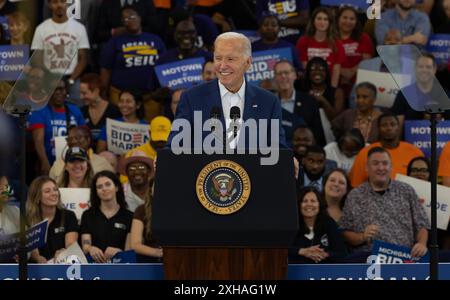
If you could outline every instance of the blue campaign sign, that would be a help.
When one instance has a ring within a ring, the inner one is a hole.
[[[155,69],[156,74],[161,86],[168,87],[172,90],[182,88],[189,88],[194,85],[202,82],[202,70],[205,60],[202,56],[198,58],[193,58],[156,66]]]
[[[29,47],[24,45],[16,45],[12,46],[0,46],[0,80],[14,81],[17,80],[24,67],[28,60],[29,56]]]
[[[246,73],[246,77],[247,81],[259,85],[260,82],[265,79],[272,79],[274,76],[273,68],[277,61],[284,59],[292,62],[292,54],[291,49],[287,48],[280,48],[271,50],[257,51],[252,53],[253,61],[249,69]]]
[[[436,59],[436,61],[438,65],[442,64],[446,64],[449,62],[450,58],[450,34],[432,34],[429,39],[426,47],[427,51],[433,54]]]
[[[259,31],[253,30],[235,30],[235,32],[240,33],[244,35],[248,38],[249,38],[250,42],[252,43],[260,39],[261,38],[258,32]]]
[[[26,248],[28,252],[34,249],[42,247],[45,245],[47,236],[48,221],[47,219],[35,225],[26,231]],[[12,260],[17,253],[20,242],[20,236],[19,232],[14,234],[0,236],[0,261],[7,261]]]
[[[357,8],[364,9],[364,10],[368,8],[368,7],[375,0],[370,1],[370,3],[366,3],[369,1],[363,0],[321,0],[320,3],[321,5],[332,6],[350,5]]]
[[[414,145],[423,151],[426,157],[430,157],[431,153],[431,144],[430,127],[430,122],[426,120],[407,120],[404,125],[404,129],[405,141]],[[437,153],[438,158],[441,152],[447,141],[450,141],[450,121],[440,121],[437,126]]]
[[[424,257],[416,258],[411,256],[411,248],[406,247],[384,242],[378,240],[374,240],[372,250],[372,255],[376,255],[379,263],[384,264],[409,263],[429,263],[429,251]]]

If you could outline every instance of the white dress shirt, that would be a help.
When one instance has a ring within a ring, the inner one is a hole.
[[[240,111],[240,117],[238,121],[241,125],[243,122],[243,118],[245,98],[245,93],[246,83],[243,79],[243,83],[237,93],[233,93],[226,89],[226,87],[218,81],[223,111],[223,115],[225,120],[225,126],[226,126],[225,130],[230,130],[228,134],[229,140],[233,135],[233,130],[230,129],[232,121],[230,117],[230,111],[231,107],[235,106],[239,107]],[[237,137],[230,142],[230,148],[234,150],[237,146],[237,142],[239,138],[240,130],[240,125],[237,131]]]

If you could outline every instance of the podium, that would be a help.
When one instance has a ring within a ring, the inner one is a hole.
[[[154,239],[164,248],[164,270],[166,279],[197,280],[211,279],[216,280],[276,280],[285,279],[287,275],[287,261],[288,247],[293,243],[298,227],[298,215],[292,151],[280,149],[278,164],[268,166],[260,164],[261,155],[216,155],[193,154],[189,155],[175,155],[169,150],[164,150],[158,153],[157,171],[156,175],[152,216],[152,231]]]

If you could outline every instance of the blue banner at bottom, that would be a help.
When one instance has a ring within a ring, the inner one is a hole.
[[[356,264],[309,265],[291,264],[288,268],[288,275],[287,279],[292,280],[424,280],[428,279],[429,273],[429,264],[424,264],[416,263],[414,264],[388,264],[382,265]],[[29,280],[72,280],[76,279],[81,280],[160,280],[164,279],[163,264],[99,264],[77,265],[42,265],[30,264],[28,268]],[[18,265],[12,264],[0,265],[0,280],[18,280]],[[439,266],[439,279],[444,280],[450,280],[450,264],[442,262]]]

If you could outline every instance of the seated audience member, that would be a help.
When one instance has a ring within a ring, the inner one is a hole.
[[[291,141],[294,129],[305,123],[314,133],[315,138],[318,144],[322,146],[325,145],[325,139],[323,130],[319,115],[319,105],[315,99],[308,94],[295,89],[294,83],[297,78],[296,72],[292,64],[286,60],[279,60],[274,66],[274,80],[282,108],[282,120],[285,131],[287,141]]]
[[[304,35],[298,39],[296,46],[300,54],[300,58],[301,62],[306,69],[307,63],[314,58],[321,57],[324,61],[330,77],[330,87],[337,88],[339,82],[341,67],[346,60],[345,53],[342,42],[336,38],[336,31],[334,23],[333,15],[330,9],[325,7],[318,7],[313,11],[312,16],[309,21]]]
[[[348,5],[340,8],[336,15],[338,35],[343,45],[346,58],[345,62],[341,64],[340,81],[340,86],[344,91],[347,98],[355,82],[358,65],[362,60],[371,58],[374,53],[374,47],[371,38],[366,33],[362,32],[362,27],[357,10],[353,7]]]
[[[331,170],[329,168],[327,171],[325,160],[326,162],[326,156],[325,152],[322,147],[315,145],[311,145],[313,146],[308,146],[305,155],[302,160],[297,180],[299,188],[310,186],[315,187],[318,191],[322,191],[323,184],[322,184],[324,176]],[[333,169],[337,168],[336,164],[330,168]]]
[[[348,173],[351,169],[353,165],[355,159],[358,154],[366,145],[363,137],[359,129],[353,128],[348,130],[339,138],[337,142],[332,142],[326,145],[324,148],[327,158],[328,159],[336,162],[338,167],[343,169]]]
[[[41,263],[45,263],[49,260],[58,256],[60,252],[74,243],[78,241],[78,222],[74,212],[63,209],[59,191],[55,181],[47,176],[40,176],[33,180],[29,188],[26,209],[26,215],[28,226],[32,226],[46,219],[49,220],[47,235],[47,240],[45,246],[32,251],[31,258],[34,262]]]
[[[104,88],[109,87],[109,99],[112,103],[117,104],[120,92],[126,90],[139,90],[142,94],[146,94],[154,89],[156,80],[154,70],[156,62],[166,50],[165,44],[158,35],[144,32],[141,23],[141,12],[131,6],[124,6],[121,11],[121,19],[126,31],[121,35],[112,37],[107,44],[103,47],[102,54],[100,58],[101,73],[101,80]]]
[[[439,159],[438,174],[436,174],[442,178],[442,184],[448,187],[450,187],[450,142],[447,142],[441,152]]]
[[[14,234],[20,231],[20,215],[18,207],[10,204],[11,199],[13,192],[11,187],[6,176],[0,176],[0,235]]]
[[[336,139],[339,139],[344,132],[352,128],[356,128],[359,129],[363,136],[365,142],[372,143],[378,139],[378,132],[376,122],[377,118],[382,114],[382,111],[374,106],[376,99],[377,90],[375,86],[368,82],[361,82],[356,87],[356,108],[352,109],[352,108],[346,110],[338,116],[332,121],[332,129]]]
[[[217,78],[214,67],[214,62],[211,60],[209,60],[204,63],[202,71],[202,79],[205,83],[206,82],[216,79],[214,78]]]
[[[105,263],[109,261],[119,252],[129,249],[129,236],[133,214],[127,208],[127,204],[124,197],[122,186],[117,176],[113,173],[109,171],[103,171],[96,174],[93,179],[91,185],[90,208],[84,212],[82,216],[80,229],[83,251],[91,256],[96,263]]]
[[[392,163],[389,152],[380,146],[371,148],[367,155],[368,156],[366,165],[368,176],[368,180],[350,192],[346,200],[342,217],[339,222],[340,227],[343,231],[344,239],[358,252],[365,251],[360,255],[363,260],[371,253],[373,240],[379,240],[397,245],[411,248],[411,256],[420,257],[427,253],[428,228],[429,224],[424,210],[414,189],[408,184],[391,179]]]
[[[413,158],[410,162],[407,167],[407,176],[413,177],[417,179],[420,179],[426,181],[430,181],[430,164],[429,160],[425,157],[424,157],[418,156],[420,157]]]
[[[279,38],[280,26],[280,21],[275,14],[267,14],[262,16],[259,22],[259,27],[258,31],[261,38],[258,40],[252,43],[252,52],[284,48],[289,48],[290,50],[295,71],[302,69],[299,59],[299,54],[297,50],[293,44],[284,40]]]
[[[400,141],[400,129],[398,117],[393,114],[388,112],[383,114],[378,118],[377,122],[379,134],[379,141],[364,148],[360,151],[356,157],[349,175],[353,187],[357,187],[368,179],[366,169],[368,152],[373,148],[378,147],[384,147],[390,156],[390,161],[392,165],[390,177],[394,179],[397,173],[406,175],[407,166],[411,159],[418,156],[424,156],[421,150],[415,146],[406,142]]]
[[[94,174],[100,171],[107,170],[114,171],[113,166],[104,158],[100,155],[98,155],[93,151],[92,146],[92,141],[89,129],[87,126],[71,126],[68,131],[68,135],[66,139],[68,148],[77,147],[82,149],[87,152],[88,158]],[[49,177],[50,177],[58,182],[63,170],[65,166],[64,160],[58,157],[50,170]]]
[[[61,173],[58,180],[58,187],[63,188],[90,188],[90,182],[94,175],[93,170],[88,158],[87,152],[83,148],[77,147],[73,147],[68,149],[65,155],[65,164],[64,169]]]
[[[336,223],[327,213],[326,204],[318,191],[312,187],[305,187],[300,192],[298,196],[299,230],[294,243],[289,250],[289,263],[329,263],[336,259],[342,258],[347,255],[346,246]]]
[[[346,198],[351,189],[350,181],[345,171],[341,169],[334,169],[327,174],[324,179],[323,184],[323,192],[325,201],[327,205],[327,211],[329,216],[333,218],[337,223],[342,216],[342,210],[344,206]]]
[[[40,173],[44,175],[48,175],[50,169],[55,160],[55,147],[54,138],[66,135],[69,128],[73,125],[77,126],[86,124],[80,110],[77,106],[66,101],[67,91],[65,82],[62,79],[58,84],[47,105],[41,110],[32,112],[28,118],[28,129],[31,133],[36,151],[40,164]]]
[[[163,255],[163,250],[154,239],[152,235],[151,223],[152,221],[152,204],[153,198],[151,188],[150,189],[148,195],[145,199],[145,202],[136,208],[132,223],[130,240],[131,242],[131,248],[137,253],[137,263],[150,263],[159,262]],[[151,180],[151,185],[153,180]]]
[[[87,126],[89,127],[92,137],[93,148],[96,149],[96,144],[99,138],[101,130],[106,124],[106,119],[108,118],[115,119],[120,117],[120,112],[118,108],[110,102],[104,100],[101,96],[102,93],[100,76],[94,73],[90,73],[82,76],[80,80],[80,95],[85,105],[81,109]]]
[[[151,194],[151,188],[150,183],[154,176],[153,164],[153,160],[147,157],[143,151],[134,151],[130,156],[122,160],[122,164],[120,168],[120,172],[128,177],[128,183],[124,184],[123,186],[125,197],[129,210],[134,213],[137,207],[143,204]]]
[[[119,100],[118,105],[121,115],[122,116],[114,120],[127,123],[144,124],[148,124],[141,118],[142,104],[142,97],[137,93],[129,91],[122,91],[119,96]],[[106,125],[102,128],[97,145],[97,153],[99,153],[107,150],[108,140],[107,133],[107,129]]]

